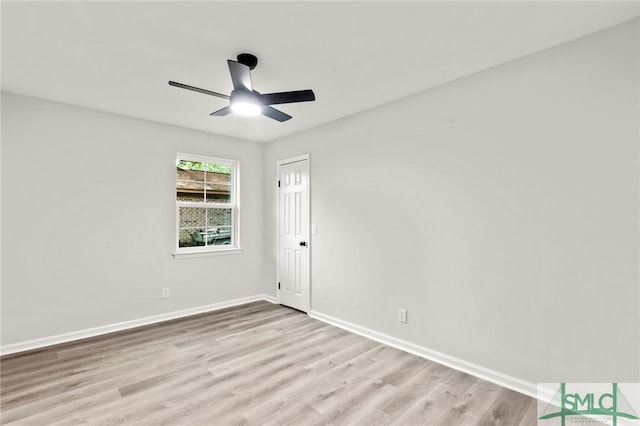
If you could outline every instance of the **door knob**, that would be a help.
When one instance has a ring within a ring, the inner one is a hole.
[[[306,245],[306,242],[304,241],[303,241],[298,244],[303,247],[307,246]]]

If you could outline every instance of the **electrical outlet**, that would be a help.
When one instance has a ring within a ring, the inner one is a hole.
[[[169,288],[162,288],[161,298],[164,299],[168,298],[169,296]]]
[[[407,310],[402,308],[399,308],[398,311],[398,321],[403,323],[407,323]]]

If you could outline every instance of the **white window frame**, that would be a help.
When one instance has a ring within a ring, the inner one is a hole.
[[[176,153],[176,164],[181,160],[206,163],[213,163],[229,167],[231,168],[231,198],[230,203],[179,201],[176,197],[175,226],[175,246],[173,256],[176,258],[205,256],[225,254],[234,254],[239,253],[243,250],[240,245],[240,191],[239,185],[240,167],[239,161],[206,156],[182,153]],[[229,245],[219,245],[184,247],[179,247],[180,221],[179,207],[216,208],[231,209],[231,240]],[[175,198],[176,188],[177,179],[174,179],[174,187],[173,192]]]

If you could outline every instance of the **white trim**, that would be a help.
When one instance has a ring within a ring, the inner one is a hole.
[[[0,346],[0,355],[6,355],[19,352],[36,349],[77,340],[93,337],[105,334],[157,323],[175,319],[218,310],[262,300],[274,303],[275,299],[273,296],[262,294],[197,307],[123,322],[87,329],[21,342]]]
[[[178,152],[176,155],[176,166],[179,160],[183,160],[188,161],[206,163],[213,163],[234,168],[234,164],[239,162],[236,160],[225,159],[216,157],[185,153]]]
[[[472,363],[455,357],[384,334],[337,318],[311,310],[307,315],[316,319],[398,349],[441,364],[446,366],[496,384],[537,399],[537,385]]]
[[[240,162],[236,160],[224,159],[213,157],[182,153],[176,153],[176,164],[182,160],[223,165],[231,168],[231,199],[229,203],[207,202],[200,203],[176,200],[175,221],[175,230],[176,234],[174,250],[172,254],[176,258],[189,257],[199,257],[206,256],[205,252],[210,252],[213,254],[233,254],[241,252],[240,231]],[[231,237],[229,249],[221,249],[214,245],[207,246],[204,248],[199,246],[193,247],[179,247],[180,223],[180,216],[179,212],[181,207],[214,208],[231,210]],[[225,253],[214,253],[212,252],[222,251]],[[234,249],[239,251],[232,252]]]
[[[221,255],[226,255],[239,254],[244,250],[241,248],[230,248],[228,249],[215,249],[195,251],[174,253],[172,254],[175,259],[193,258],[202,257]]]
[[[227,209],[232,209],[234,204],[228,203],[206,202],[184,201],[177,201],[178,207],[187,207],[204,208]]]
[[[273,304],[278,304],[277,298],[273,296],[265,294],[262,295],[264,301],[266,301]]]
[[[290,164],[297,162],[306,160],[310,160],[310,155],[308,152],[307,154],[303,154],[298,156],[292,157],[285,159],[277,161],[277,166],[278,168],[283,165]]]

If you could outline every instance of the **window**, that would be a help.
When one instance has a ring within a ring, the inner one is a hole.
[[[192,253],[215,252],[227,252],[239,249],[239,232],[238,185],[239,165],[236,161],[185,154],[177,154],[176,163],[176,200],[177,238],[176,255]]]

